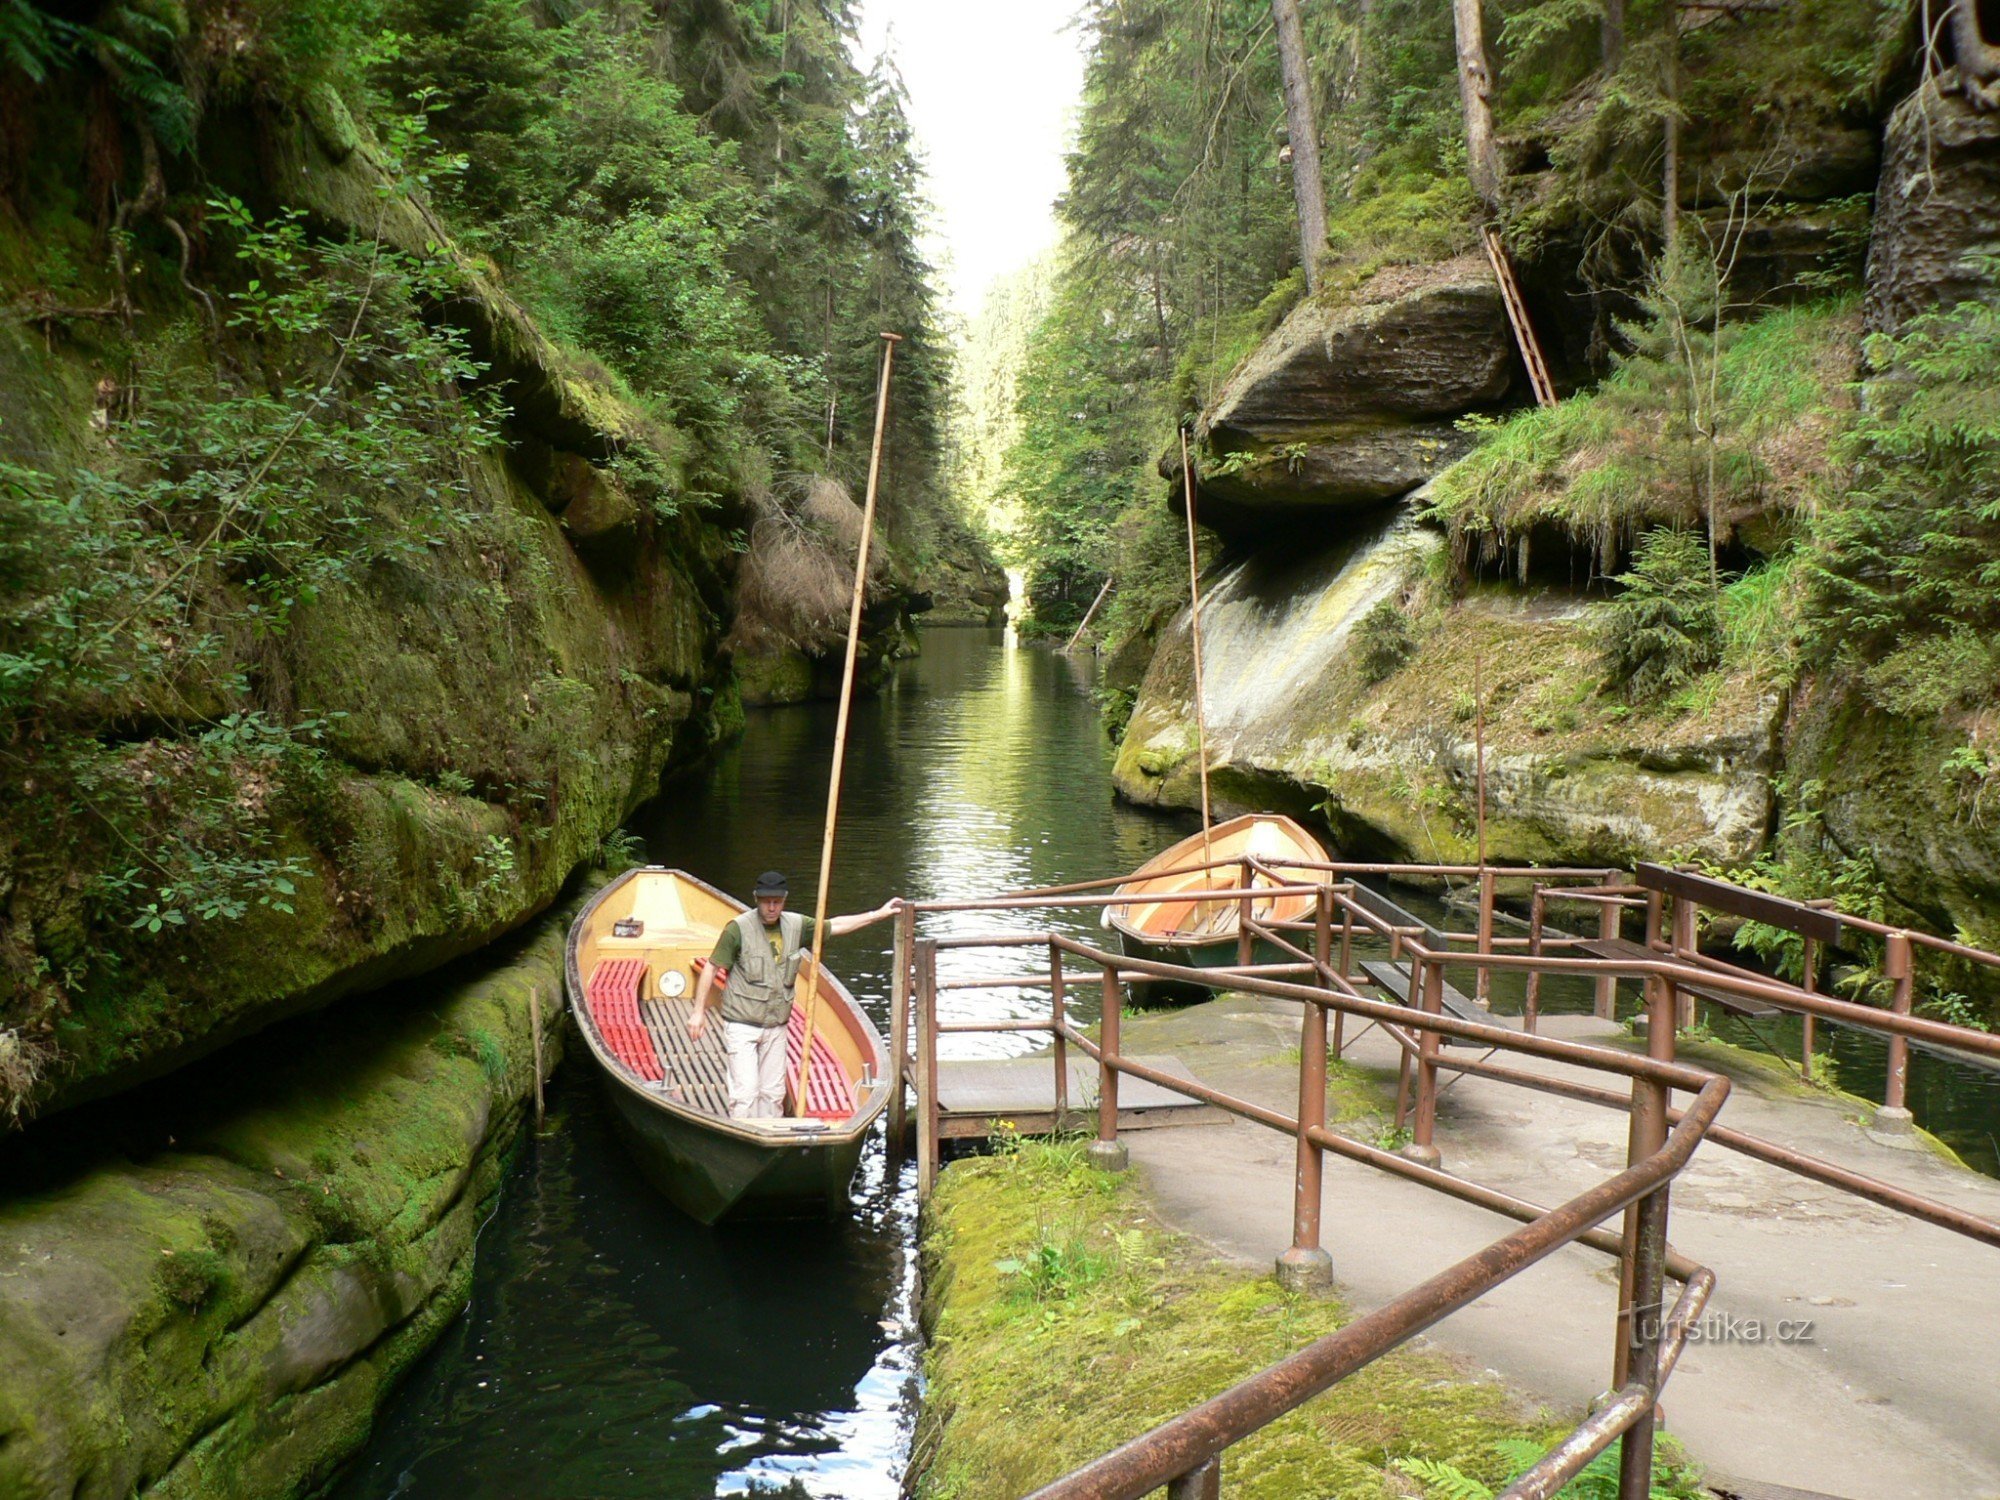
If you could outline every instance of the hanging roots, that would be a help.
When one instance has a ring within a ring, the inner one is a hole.
[[[750,531],[750,545],[740,573],[737,618],[728,639],[732,648],[753,650],[789,647],[816,653],[844,636],[852,595],[854,563],[862,532],[862,510],[836,480],[816,476],[805,485],[803,495],[793,506],[766,492],[750,496],[757,517]],[[870,549],[869,592],[878,589],[887,567],[879,542]]]

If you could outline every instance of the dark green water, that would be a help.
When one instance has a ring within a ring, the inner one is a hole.
[[[592,1082],[581,1067],[565,1067],[554,1080],[549,1130],[528,1145],[481,1244],[471,1305],[382,1415],[374,1442],[333,1493],[339,1500],[678,1497],[775,1492],[865,1500],[895,1497],[914,1416],[917,1359],[912,1337],[914,1203],[907,1172],[890,1170],[878,1141],[857,1177],[853,1218],[828,1225],[709,1231],[689,1222],[649,1192],[625,1158]],[[933,631],[881,698],[856,706],[830,910],[868,909],[894,894],[946,898],[1095,877],[1134,867],[1188,828],[1114,805],[1109,786],[1110,749],[1089,696],[1090,664],[1005,645],[997,631]],[[702,776],[676,785],[637,825],[652,857],[739,892],[773,865],[792,873],[795,907],[811,909],[835,711],[818,706],[756,712],[742,741]],[[829,945],[829,960],[886,1030],[887,924]],[[1035,918],[988,916],[959,920],[957,930],[1032,929]],[[1006,1015],[1010,1001],[953,995],[960,1014]],[[1025,1049],[1025,1038],[958,1038],[957,1052]],[[1097,932],[1085,916],[1071,930]]]

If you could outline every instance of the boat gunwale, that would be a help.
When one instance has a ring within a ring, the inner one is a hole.
[[[689,1106],[648,1088],[608,1051],[599,1034],[585,994],[578,959],[580,940],[594,914],[610,895],[638,877],[651,873],[678,877],[743,912],[750,908],[716,887],[679,868],[658,864],[633,867],[604,885],[583,905],[572,922],[565,947],[565,971],[571,999],[570,1009],[601,1073],[665,1116],[706,1132],[722,1135],[762,1149],[816,1150],[847,1144],[865,1135],[888,1105],[892,1084],[886,1074],[879,1076],[870,1098],[843,1126],[827,1122],[824,1129],[783,1131],[753,1126]],[[873,1023],[839,978],[823,966],[819,974],[832,994],[861,1024],[867,1041],[872,1042],[878,1065],[887,1067],[887,1047]]]
[[[1174,870],[1172,864],[1155,869],[1185,847],[1205,838],[1212,840],[1219,834],[1232,837],[1246,825],[1262,821],[1285,824],[1301,835],[1323,862],[1329,857],[1318,839],[1299,821],[1284,813],[1249,812],[1191,834],[1151,857],[1110,892],[1115,897],[1142,881],[1161,878]],[[1225,933],[1181,933],[1155,934],[1137,926],[1121,913],[1127,908],[1163,904],[1180,893],[1164,892],[1155,897],[1135,895],[1122,904],[1107,904],[1101,924],[1126,939],[1143,943],[1165,950],[1189,950],[1235,939],[1234,928]]]

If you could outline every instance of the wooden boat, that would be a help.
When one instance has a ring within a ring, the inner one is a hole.
[[[723,926],[746,907],[683,871],[648,867],[627,872],[598,892],[576,917],[567,940],[566,973],[572,1008],[633,1154],[646,1175],[670,1200],[697,1219],[817,1217],[842,1212],[866,1135],[889,1102],[885,1045],[845,987],[829,973],[819,975],[809,1108],[803,1119],[793,1113],[811,965],[809,956],[799,976],[789,1040],[786,1116],[769,1120],[733,1120],[728,1116],[722,1026],[715,1017],[698,1043],[688,1037],[687,1024],[697,980]]]
[[[1240,903],[1235,900],[1204,902],[1194,899],[1204,888],[1241,889],[1240,867],[1203,871],[1202,865],[1252,855],[1271,861],[1287,859],[1326,862],[1330,856],[1308,830],[1288,816],[1249,813],[1213,826],[1206,835],[1197,833],[1155,856],[1115,889],[1113,895],[1133,897],[1129,903],[1106,906],[1102,923],[1116,933],[1126,956],[1198,968],[1218,968],[1237,964]],[[1310,894],[1256,898],[1252,914],[1258,921],[1310,919],[1315,905]],[[1253,963],[1296,962],[1295,957],[1260,939],[1253,948]],[[1292,941],[1310,951],[1310,934],[1297,934]],[[1260,873],[1253,885],[1281,884]],[[1297,883],[1312,883],[1316,876],[1302,871]]]

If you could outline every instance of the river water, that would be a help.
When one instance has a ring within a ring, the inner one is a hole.
[[[915,1413],[914,1198],[908,1170],[891,1170],[877,1140],[856,1181],[853,1219],[825,1225],[705,1229],[677,1214],[638,1180],[585,1068],[566,1065],[553,1079],[548,1130],[529,1142],[481,1243],[471,1304],[384,1412],[370,1447],[333,1493],[339,1498],[536,1496],[546,1500],[660,1499],[760,1493],[894,1500]],[[851,730],[830,911],[867,909],[894,895],[953,899],[1130,870],[1194,826],[1116,805],[1089,660],[1008,645],[997,630],[934,630],[878,698],[857,704]],[[818,705],[753,712],[745,736],[701,776],[677,784],[635,824],[650,855],[740,894],[768,867],[791,874],[794,908],[812,909],[835,711]],[[829,944],[828,960],[886,1030],[889,924]],[[1021,1037],[949,1038],[958,1053],[1026,1048]],[[1010,999],[950,995],[960,1014],[1007,1015]],[[1041,918],[962,918],[961,927],[1027,929]],[[1096,930],[1082,917],[1067,925],[1081,936]]]
[[[586,1068],[567,1065],[553,1079],[548,1129],[528,1142],[480,1248],[471,1304],[383,1412],[372,1444],[332,1493],[340,1500],[533,1495],[548,1500],[658,1500],[755,1493],[894,1500],[916,1402],[914,1200],[909,1171],[890,1167],[877,1140],[856,1180],[852,1219],[821,1225],[704,1230],[663,1204],[628,1163]],[[950,899],[1129,871],[1194,825],[1125,808],[1110,796],[1110,749],[1091,698],[1092,664],[1006,644],[998,631],[932,631],[879,698],[856,705],[830,910],[868,909],[892,895]],[[754,712],[743,738],[700,776],[675,785],[636,825],[651,857],[742,893],[766,867],[791,873],[795,907],[810,909],[835,715],[830,705]],[[1913,1055],[1911,1098],[1919,1119],[1990,1171],[1999,1165],[2000,1074]],[[829,944],[829,961],[886,1030],[887,924]],[[1836,1031],[1842,1083],[1865,1094],[1879,1087],[1879,1042]],[[944,996],[947,1018],[1010,1014],[1010,998],[955,992]],[[1589,1009],[1588,984],[1552,978],[1543,994],[1549,1012]],[[946,1037],[947,1053],[1019,1051],[1033,1044],[1020,1036]],[[1031,929],[1047,917],[997,914],[956,918],[957,930]],[[1518,1010],[1519,979],[1508,975],[1496,986],[1496,1010]],[[1397,898],[1436,921],[1444,907],[1405,890]],[[995,958],[948,954],[979,971],[995,972]],[[1101,935],[1082,915],[1064,925],[1081,937]],[[1091,1019],[1087,989],[1072,997],[1081,1019]]]

